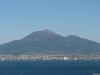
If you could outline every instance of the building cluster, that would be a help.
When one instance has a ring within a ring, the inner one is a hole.
[[[26,60],[24,61],[31,60],[29,61],[33,60],[31,61],[36,60],[100,60],[100,55],[0,55],[0,61],[13,60]]]

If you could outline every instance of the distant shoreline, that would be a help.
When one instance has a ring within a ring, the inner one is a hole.
[[[28,54],[24,55],[25,54],[21,55],[0,55],[0,61],[31,61],[44,60],[44,61],[49,60],[59,60],[63,61],[74,60],[74,61],[79,60],[100,60],[100,55],[26,55]]]

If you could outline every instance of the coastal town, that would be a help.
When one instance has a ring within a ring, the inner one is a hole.
[[[15,61],[13,60],[20,61],[29,61],[42,60],[65,60],[63,61],[72,60],[100,60],[100,55],[28,55],[22,54],[24,55],[0,55],[0,61]]]

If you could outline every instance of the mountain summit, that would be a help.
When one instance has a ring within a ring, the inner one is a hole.
[[[47,40],[51,39],[63,37],[61,35],[57,34],[56,33],[51,31],[52,30],[44,30],[40,31],[34,32],[30,34],[21,40],[28,41],[34,41],[45,40],[49,39]]]
[[[49,30],[44,30],[40,31],[37,31],[32,33],[20,40],[16,40],[5,44],[0,45],[0,53],[3,54],[91,54],[95,55],[96,54],[100,54],[100,44],[93,41],[92,41],[85,39],[82,38],[74,35],[70,35],[66,37],[60,35],[56,33]]]

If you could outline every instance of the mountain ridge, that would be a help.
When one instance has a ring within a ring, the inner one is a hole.
[[[62,36],[56,33],[51,31],[52,30],[46,30],[48,29],[40,31],[33,32],[27,36],[20,40],[30,40],[32,41],[33,40],[33,38],[37,40],[40,40],[38,39],[43,40],[42,38],[44,38],[44,41],[46,39],[55,38],[62,37]],[[31,39],[32,39],[32,40],[31,40]]]
[[[79,37],[75,35],[70,35],[66,37],[58,34],[50,30],[41,30],[43,31],[39,31],[33,32],[27,36],[19,40],[15,40],[11,42],[4,44],[0,45],[0,53],[3,54],[29,54],[27,53],[32,54],[95,54],[93,55],[98,54],[100,54],[100,44],[96,42],[86,39]]]

